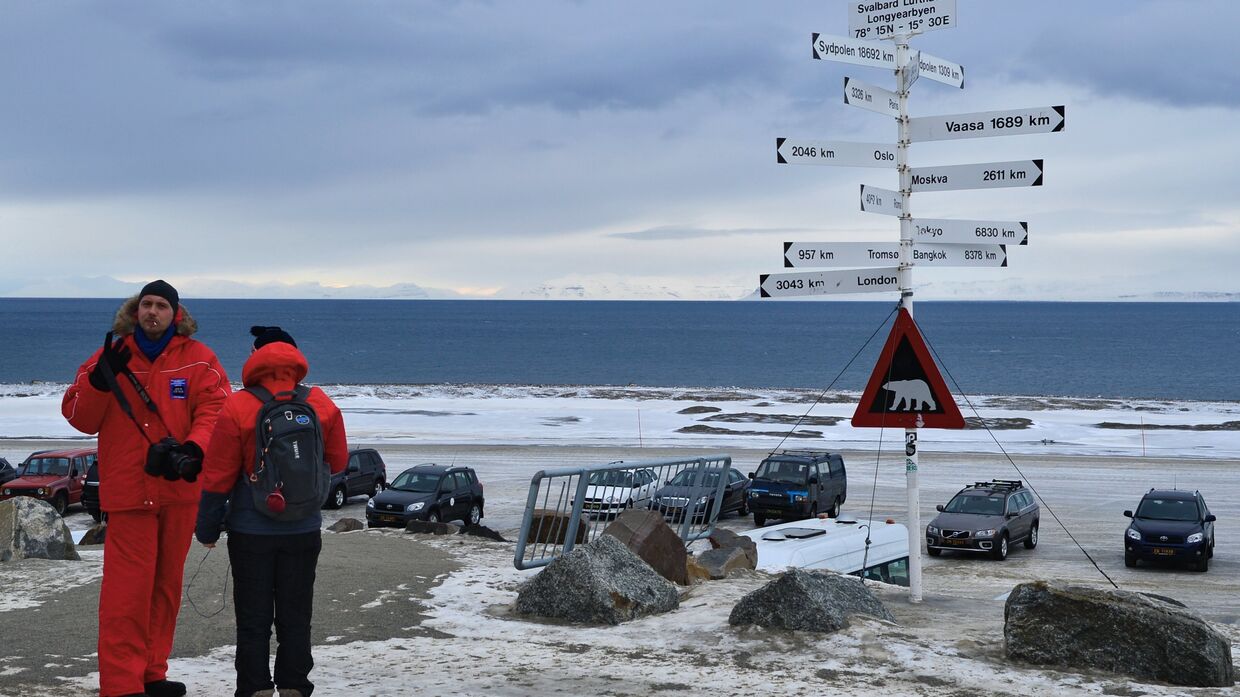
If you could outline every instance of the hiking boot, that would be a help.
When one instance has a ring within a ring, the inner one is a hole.
[[[267,689],[252,693],[252,697],[276,697],[277,693],[274,689]]]
[[[281,688],[279,691],[279,697],[305,697],[304,693],[302,693],[299,689],[289,688]]]
[[[151,697],[181,697],[187,694],[186,684],[165,679],[157,681],[145,683],[144,688],[145,694]]]

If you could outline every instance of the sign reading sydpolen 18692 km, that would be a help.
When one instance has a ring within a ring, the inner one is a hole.
[[[956,23],[956,0],[861,0],[851,4],[849,11],[849,25],[853,38],[868,40],[895,38],[898,34],[908,36],[932,30],[954,27]]]

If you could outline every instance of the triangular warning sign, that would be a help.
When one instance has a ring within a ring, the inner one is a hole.
[[[905,308],[900,308],[896,320],[851,421],[854,427],[927,428],[964,429],[964,420],[933,361],[912,317]]]

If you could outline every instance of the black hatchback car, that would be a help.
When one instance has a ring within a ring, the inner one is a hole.
[[[842,456],[836,453],[813,451],[790,451],[786,450],[769,456],[762,461],[756,471],[749,475],[752,482],[749,492],[748,508],[753,512],[755,526],[763,527],[768,517],[798,520],[814,517],[822,511],[835,518],[847,497],[847,474]]]
[[[1201,494],[1197,491],[1165,490],[1150,489],[1142,498],[1136,511],[1124,510],[1124,516],[1132,519],[1124,538],[1126,567],[1135,567],[1138,561],[1184,563],[1194,570],[1204,572],[1208,570],[1215,546],[1215,516],[1209,510]]]
[[[687,513],[695,523],[705,523],[714,506],[721,475],[726,477],[718,517],[735,510],[741,516],[748,515],[748,491],[751,483],[734,469],[727,469],[726,476],[721,468],[707,468],[703,471],[696,467],[691,467],[678,473],[651,498],[649,508],[656,511],[673,520],[683,519]]]
[[[406,470],[397,476],[390,485],[367,502],[367,522],[370,527],[403,526],[413,519],[434,522],[457,520],[474,525],[478,524],[484,513],[484,490],[473,469],[468,467],[447,467],[434,464],[421,464]]]
[[[358,448],[349,450],[349,458],[345,471],[331,475],[329,493],[323,508],[340,509],[349,497],[360,495],[374,496],[383,490],[387,480],[386,467],[379,453],[372,448]]]

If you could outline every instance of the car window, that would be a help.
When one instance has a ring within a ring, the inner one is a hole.
[[[707,470],[704,474],[699,470],[695,468],[681,470],[668,484],[672,486],[693,486],[700,476],[702,479],[702,485],[709,488],[714,488],[718,486],[720,474],[718,470]]]
[[[633,485],[633,472],[610,470],[592,472],[589,476],[588,481],[588,485],[599,486],[631,488]]]
[[[348,462],[348,467],[357,466],[360,468],[361,464],[361,455],[357,453],[350,455]]]
[[[1002,515],[1005,497],[1001,496],[957,495],[944,508],[944,512],[955,513],[989,515]]]
[[[839,476],[843,474],[844,467],[842,460],[830,460],[829,465],[830,471],[832,476]]]
[[[471,486],[467,472],[460,471],[455,474],[456,482],[456,489],[467,489]]]
[[[807,481],[809,469],[807,464],[788,460],[767,460],[762,461],[755,476],[769,481],[795,484]]]
[[[729,470],[728,474],[728,478],[730,483],[735,483],[741,481],[741,477],[736,470]]]
[[[1199,520],[1197,506],[1195,500],[1179,499],[1165,499],[1149,497],[1143,498],[1136,512],[1136,517],[1157,520],[1188,521]]]

